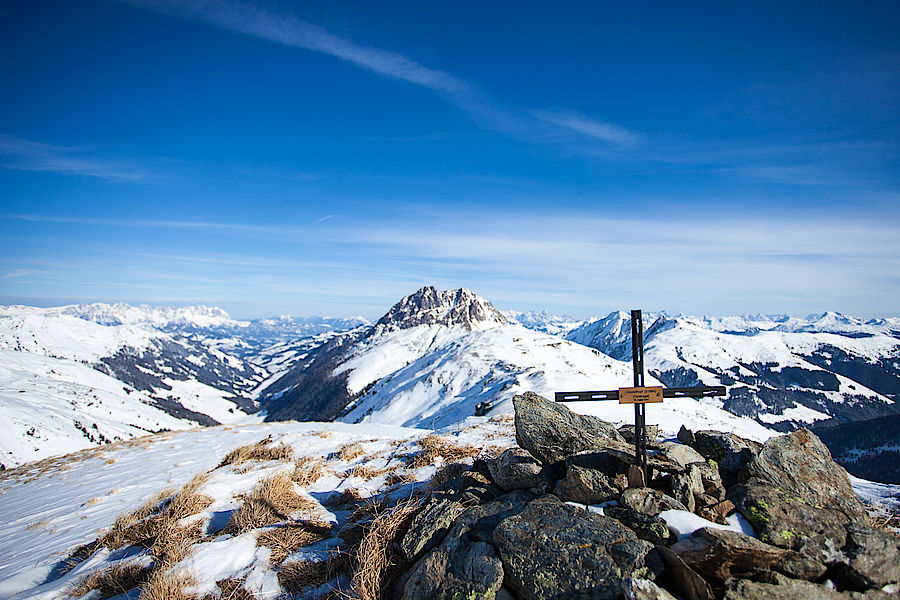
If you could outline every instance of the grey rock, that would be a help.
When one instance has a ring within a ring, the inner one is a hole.
[[[620,494],[620,501],[624,506],[645,514],[655,516],[666,510],[688,510],[685,506],[673,498],[658,490],[647,488],[637,488],[626,490]]]
[[[686,468],[689,464],[701,463],[705,463],[706,459],[698,452],[688,445],[671,442],[664,442],[659,445],[660,451],[670,460]]]
[[[889,584],[900,582],[900,537],[890,532],[878,529],[859,523],[852,523],[847,528],[847,542],[843,550],[848,560],[842,569],[850,587],[861,590],[884,587]]]
[[[704,491],[700,468],[693,464],[689,464],[684,473],[677,473],[672,476],[672,486],[673,496],[689,510],[693,512],[696,508],[695,495],[702,495]]]
[[[723,479],[728,486],[737,482],[741,471],[753,457],[759,449],[759,443],[741,438],[734,434],[705,430],[694,433],[694,447],[703,457],[716,463]]]
[[[791,551],[774,566],[775,570],[793,579],[801,579],[809,581],[817,581],[826,573],[827,567],[822,563],[797,552]]]
[[[504,566],[505,584],[520,600],[559,600],[573,598],[618,599],[622,597],[623,578],[646,575],[645,558],[653,546],[637,539],[634,533],[617,521],[561,503],[539,500],[531,502],[520,514],[505,519],[494,531],[494,540]]]
[[[602,449],[610,445],[624,445],[625,443],[612,424],[592,416],[575,414],[565,407],[531,392],[527,392],[513,397],[515,413],[516,440],[519,446],[525,449],[540,462],[546,465],[554,464],[565,459],[569,455],[585,450]]]
[[[415,561],[425,552],[439,544],[455,519],[462,512],[463,508],[458,502],[443,500],[431,500],[414,517],[407,532],[402,539],[400,545],[401,552],[406,560]]]
[[[846,525],[849,519],[840,511],[818,507],[806,503],[801,498],[758,478],[754,478],[731,489],[728,494],[737,508],[754,527],[761,541],[780,547],[800,551],[817,561],[825,563],[833,562],[846,540]]]
[[[853,520],[867,520],[865,509],[858,496],[854,493],[845,470],[834,462],[828,450],[816,436],[807,430],[801,429],[790,434],[769,439],[762,447],[757,456],[747,464],[748,477],[757,477],[814,507],[838,510]]]
[[[642,513],[623,506],[608,506],[603,509],[604,516],[615,519],[633,531],[638,537],[655,545],[667,545],[673,536],[665,522],[660,518]]]
[[[671,548],[682,560],[707,579],[721,584],[732,577],[748,578],[771,570],[773,566],[787,555],[787,551],[761,542],[749,536],[740,533],[712,528],[702,528],[689,537],[675,543]]]
[[[501,489],[508,492],[517,489],[545,488],[549,483],[548,478],[542,474],[542,467],[528,452],[521,448],[514,448],[508,449],[495,459],[488,462],[488,467],[492,479]]]
[[[572,465],[568,469],[564,478],[560,480],[554,490],[554,494],[562,500],[591,505],[617,499],[619,492],[612,480],[601,472],[596,470]]]
[[[493,596],[503,583],[503,567],[492,546],[483,542],[470,542],[466,541],[448,548],[440,547],[434,549],[413,566],[404,583],[400,596],[401,600],[457,600],[470,597],[484,598]]]
[[[657,546],[656,551],[665,567],[658,580],[671,590],[687,600],[713,600],[714,594],[708,582],[689,566],[671,550],[663,546]]]
[[[735,580],[724,595],[725,600],[849,600],[850,596],[839,592],[825,586],[803,581],[784,578],[779,578],[779,582],[774,584],[750,581],[745,579]]]
[[[650,580],[645,579],[625,578],[622,582],[622,591],[626,600],[677,600],[673,595]]]
[[[635,426],[626,424],[616,428],[619,433],[627,443],[634,443],[634,436]],[[657,425],[646,425],[646,431],[647,441],[651,443],[655,441],[659,436],[659,429]]]
[[[682,425],[679,430],[677,434],[677,438],[681,443],[689,446],[693,446],[695,442],[694,434],[691,430]]]

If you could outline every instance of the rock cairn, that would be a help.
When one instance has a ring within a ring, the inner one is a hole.
[[[615,426],[594,417],[574,414],[566,408],[529,392],[514,398],[517,446],[490,461],[478,460],[466,471],[430,492],[402,538],[398,549],[408,568],[394,585],[394,596],[405,600],[550,599],[741,600],[780,598],[873,599],[897,597],[900,579],[900,537],[872,526],[843,469],[834,463],[823,444],[805,429],[758,444],[729,433],[681,430],[678,442],[651,443],[649,462],[655,475],[644,487],[632,449]],[[673,509],[689,511],[718,524],[737,511],[753,524],[757,537],[707,526],[679,539],[658,514]],[[584,505],[604,504],[601,513]]]

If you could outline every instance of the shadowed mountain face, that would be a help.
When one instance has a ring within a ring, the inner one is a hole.
[[[339,335],[311,352],[261,393],[259,401],[267,413],[267,420],[331,420],[340,416],[347,406],[371,388],[379,377],[374,376],[359,389],[351,390],[349,383],[351,369],[342,369],[342,365],[362,353],[368,353],[376,363],[384,358],[383,353],[389,353],[388,344],[398,332],[418,328],[440,330],[459,330],[469,332],[508,324],[507,319],[489,302],[467,289],[440,291],[428,285],[399,301],[373,327],[362,327]]]
[[[887,483],[900,484],[900,413],[868,420],[856,421],[833,426],[819,426],[813,430],[828,447],[835,460],[852,474],[860,478]]]

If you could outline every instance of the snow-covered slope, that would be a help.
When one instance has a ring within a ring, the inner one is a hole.
[[[470,416],[511,412],[511,396],[529,390],[552,397],[554,391],[619,388],[632,382],[631,365],[575,343],[506,322],[487,301],[466,290],[441,292],[425,287],[397,303],[374,327],[336,338],[318,348],[261,394],[260,401],[270,419],[329,420],[335,418],[350,422],[370,422],[423,427],[442,427],[456,423]],[[766,437],[768,430],[751,420],[730,414],[715,400],[681,399],[653,407],[649,421],[675,431],[684,423],[748,432],[754,437]],[[633,420],[633,407],[612,402],[601,402],[586,408],[613,422]],[[457,318],[448,318],[452,301]],[[471,314],[482,314],[486,318],[473,321]],[[436,303],[444,307],[434,318]],[[659,383],[650,376],[648,383]]]
[[[867,322],[833,312],[801,319],[781,316],[700,318],[683,316],[645,315],[645,359],[649,372],[668,386],[703,385],[727,385],[729,393],[723,407],[736,414],[751,417],[768,426],[784,430],[832,418],[842,421],[857,420],[900,412],[896,402],[900,397],[900,344],[893,319]],[[567,334],[566,338],[624,360],[630,356],[630,315],[619,312],[587,323]]]

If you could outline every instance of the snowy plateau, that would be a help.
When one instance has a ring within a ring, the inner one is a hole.
[[[494,454],[514,444],[511,397],[529,390],[550,398],[554,391],[612,389],[631,384],[630,315],[621,312],[585,321],[541,313],[502,312],[468,289],[440,291],[428,286],[399,301],[373,325],[363,318],[280,318],[238,322],[216,307],[177,308],[97,304],[47,308],[0,306],[0,461],[6,469],[0,478],[0,598],[68,598],[88,573],[119,568],[143,577],[157,558],[147,546],[84,546],[99,538],[109,541],[131,512],[157,497],[157,511],[170,512],[179,487],[204,500],[178,527],[202,526],[204,533],[183,555],[169,555],[171,572],[185,573],[184,586],[196,598],[221,597],[234,580],[255,598],[279,598],[289,586],[272,564],[327,559],[337,538],[327,536],[284,557],[266,528],[221,535],[224,527],[268,480],[286,477],[302,490],[304,519],[346,528],[353,518],[346,499],[403,498],[432,478],[442,461],[416,461],[439,438],[441,444]],[[724,430],[759,442],[795,428],[828,425],[834,439],[842,427],[900,415],[900,319],[863,320],[832,313],[803,318],[772,316],[705,318],[644,313],[648,385],[725,385],[726,398],[676,398],[648,407],[648,419],[665,439],[674,440],[679,428]],[[633,421],[633,407],[612,402],[581,402],[569,408],[622,425]],[[852,479],[859,496],[894,510],[900,509],[899,487]],[[846,466],[875,452],[895,452],[900,442],[886,434],[868,446],[855,440],[845,448]],[[134,588],[85,592],[84,598],[136,599],[140,592]],[[266,449],[262,457],[243,464],[228,455],[238,447]],[[313,586],[291,597],[316,598],[328,591]]]

